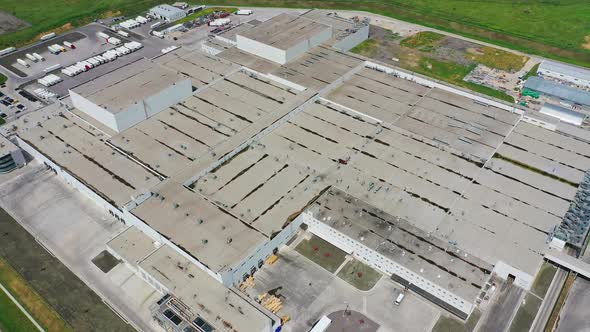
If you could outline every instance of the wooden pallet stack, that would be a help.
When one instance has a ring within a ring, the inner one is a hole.
[[[265,293],[258,296],[259,301],[264,307],[270,311],[275,314],[283,307],[281,299],[273,295],[269,295],[268,293]]]

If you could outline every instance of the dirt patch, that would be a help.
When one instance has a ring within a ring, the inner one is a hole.
[[[585,37],[585,43],[581,44],[582,48],[589,50],[590,50],[590,35],[589,35]]]
[[[43,32],[34,37],[33,40],[38,40],[43,36],[47,34],[55,32],[57,34],[58,34],[71,30],[73,27],[72,23],[67,23],[57,28]]]
[[[15,32],[31,26],[28,22],[22,20],[10,14],[0,10],[0,35],[4,34],[9,33]]]
[[[108,11],[101,15],[101,17],[107,19],[105,18],[110,18],[117,17],[122,15],[121,11]]]

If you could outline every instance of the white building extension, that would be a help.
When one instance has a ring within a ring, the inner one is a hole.
[[[191,81],[168,69],[144,59],[120,69],[110,75],[106,75],[70,90],[73,106],[95,119],[116,132],[121,132],[173,105],[191,95],[192,89]]]
[[[396,281],[459,317],[466,319],[471,313],[474,307],[473,303],[490,275],[492,266],[479,259],[454,248],[450,248],[444,242],[431,237],[419,229],[411,226],[405,221],[387,214],[354,197],[335,188],[330,188],[302,215],[303,221],[311,232],[372,267],[391,277]]]
[[[536,72],[542,76],[552,78],[568,82],[582,87],[586,87],[590,88],[590,70],[579,67],[553,61],[548,60],[544,60],[540,65]]]
[[[167,4],[158,5],[158,6],[151,8],[148,14],[159,19],[163,19],[169,22],[177,20],[182,18],[186,16],[186,12],[179,8]]]
[[[287,14],[281,14],[266,21],[254,28],[238,34],[236,36],[237,45],[239,49],[264,58],[280,64],[284,64],[303,54],[310,49],[328,40],[332,37],[332,27],[304,18]]]

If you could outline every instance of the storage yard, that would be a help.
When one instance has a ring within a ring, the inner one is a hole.
[[[148,284],[162,299],[150,306],[152,317],[163,327],[178,331],[211,330],[268,332],[282,326],[285,331],[307,331],[322,315],[334,318],[334,326],[356,326],[351,319],[336,320],[334,313],[351,311],[367,319],[366,329],[398,330],[404,327],[424,331],[432,329],[442,312],[475,326],[482,316],[480,331],[494,330],[494,316],[508,326],[539,271],[549,244],[578,247],[588,232],[574,206],[585,203],[590,162],[590,133],[581,127],[454,87],[348,51],[369,38],[369,21],[361,16],[350,19],[313,9],[299,16],[296,12],[264,14],[238,24],[234,14],[221,17],[237,24],[216,32],[191,47],[176,47],[173,38],[143,35],[149,24],[144,16],[121,21],[132,32],[116,33],[91,25],[84,40],[101,40],[96,52],[79,54],[61,68],[37,75],[26,86],[49,104],[0,128],[0,133],[81,193],[125,229],[104,245],[133,274]],[[150,15],[171,23],[187,14],[174,6],[152,8]],[[413,48],[427,48],[442,40],[432,36],[403,42]],[[183,38],[212,32],[215,27],[185,28]],[[82,50],[78,41],[71,41],[63,57]]]

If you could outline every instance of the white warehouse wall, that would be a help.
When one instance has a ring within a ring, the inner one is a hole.
[[[275,248],[279,249],[295,236],[299,228],[303,221],[302,215],[300,215],[288,225],[278,234],[272,239],[262,244],[252,252],[252,254],[240,264],[227,272],[223,273],[223,282],[225,286],[229,287],[233,285],[236,285],[243,281],[243,275],[246,274],[250,275],[252,266],[259,270],[258,263],[261,259],[263,263],[272,255]]]
[[[286,62],[292,61],[294,59],[300,56],[312,48],[317,46],[326,41],[330,39],[332,35],[332,31],[331,28],[328,28],[313,36],[286,50]]]
[[[85,98],[78,94],[72,90],[69,90],[69,92],[73,106],[83,112],[105,125],[113,130],[117,131],[117,121],[114,114],[102,108]]]
[[[148,118],[175,104],[180,102],[192,95],[192,83],[190,79],[186,79],[175,82],[166,88],[155,94],[144,99],[145,108],[145,112]]]
[[[239,49],[272,61],[281,64],[286,64],[286,52],[277,48],[273,47],[251,39],[242,36],[238,34],[236,37],[237,45]]]
[[[121,132],[162,111],[168,107],[180,102],[192,94],[192,83],[188,78],[174,83],[155,94],[135,103],[127,108],[116,113],[112,113],[71,90],[70,94],[74,107],[87,114],[103,124],[117,132]]]
[[[309,231],[318,236],[365,263],[389,276],[394,274],[403,278],[412,284],[443,301],[449,305],[465,313],[470,314],[473,308],[472,299],[464,299],[440,286],[424,278],[392,260],[384,256],[372,249],[334,229],[318,220],[309,212],[303,213],[304,221],[308,226]]]
[[[344,38],[338,42],[334,44],[334,47],[339,49],[343,51],[348,51],[361,43],[367,39],[369,35],[369,25],[367,25],[362,27],[354,33]]]

